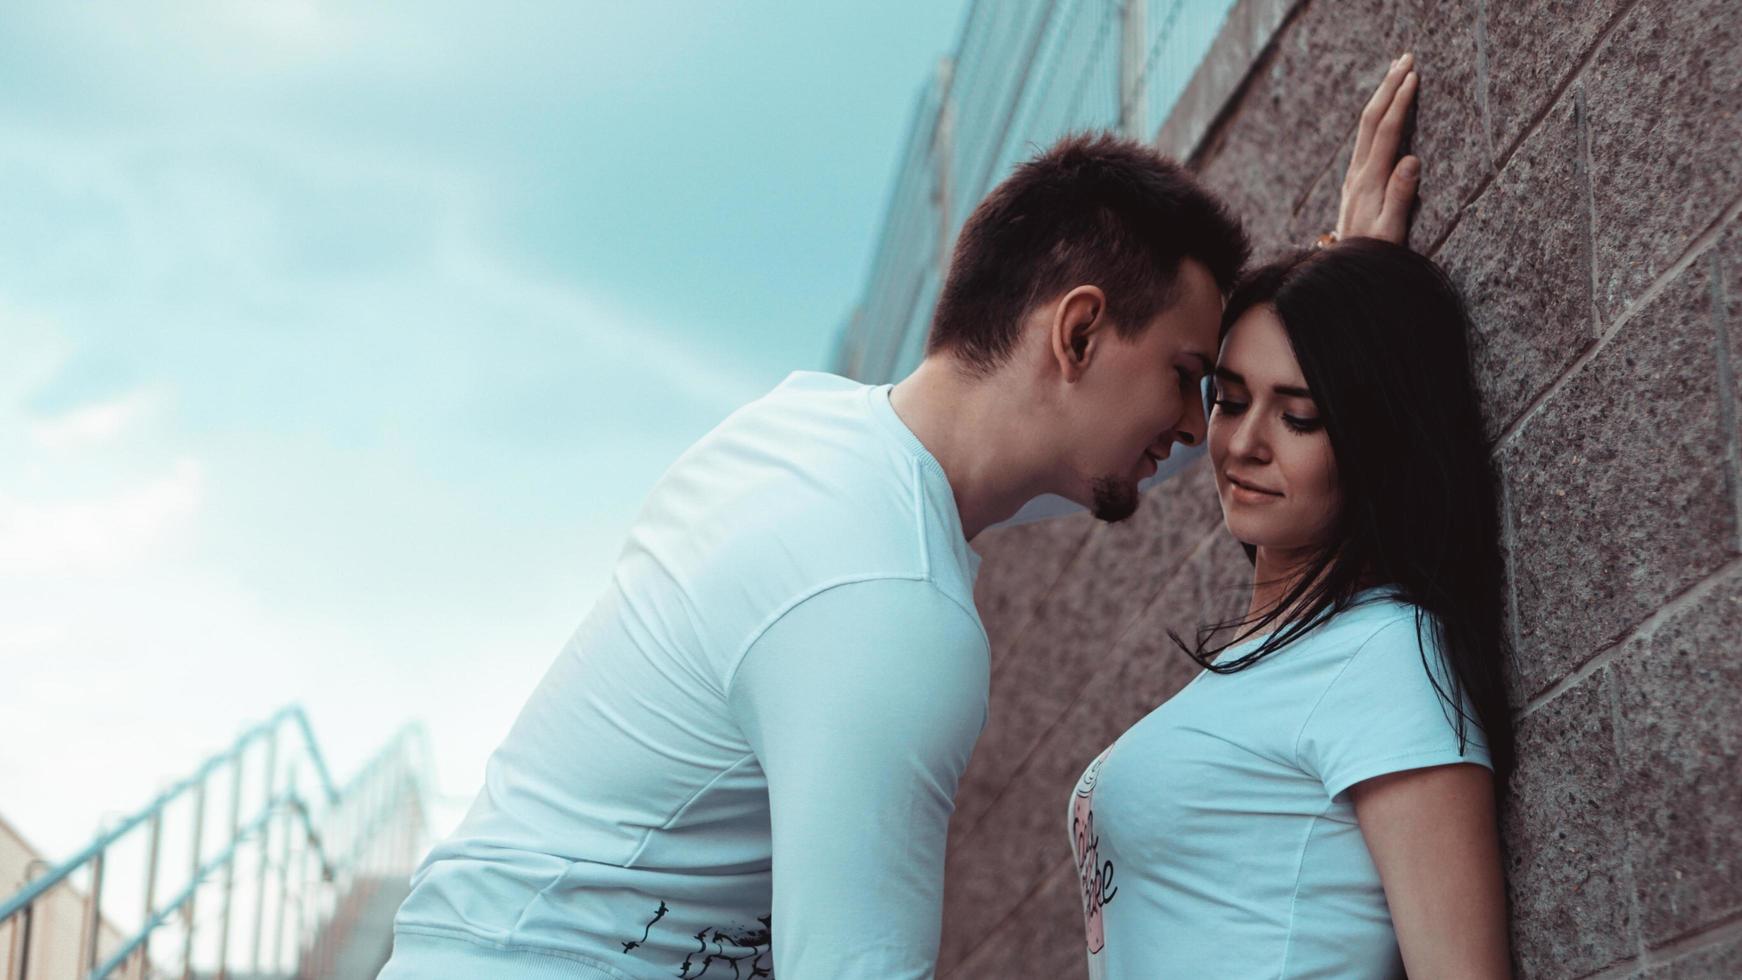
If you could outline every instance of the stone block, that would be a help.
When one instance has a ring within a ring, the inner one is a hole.
[[[1579,150],[1579,125],[1577,101],[1569,94],[1532,134],[1496,180],[1472,206],[1435,257],[1457,285],[1468,306],[1474,328],[1471,340],[1473,369],[1490,438],[1495,438],[1595,340],[1589,284],[1589,222]]]
[[[1690,0],[1680,3],[1642,3],[1625,15],[1595,54],[1585,77],[1590,115],[1595,254],[1599,306],[1607,323],[1638,303],[1651,283],[1661,278],[1691,243],[1742,191],[1742,111],[1742,28],[1732,0]]]
[[[1742,912],[1742,790],[1742,647],[1742,575],[1732,574],[1710,591],[1677,610],[1611,665],[1618,708],[1621,807],[1615,808],[1627,821],[1646,945],[1655,946]]]
[[[1045,978],[1049,980],[1074,980],[1088,975],[1076,881],[1068,860],[1052,869],[1038,888],[1024,897],[1019,905],[972,949],[971,954],[954,969],[939,972],[945,980],[984,980],[990,978]]]
[[[1545,401],[1501,451],[1509,495],[1521,681],[1534,696],[1622,636],[1667,600],[1736,554],[1736,514],[1724,465],[1728,442],[1721,403],[1709,278],[1697,263],[1686,270]]]
[[[1607,674],[1600,671],[1523,718],[1518,729],[1519,760],[1502,820],[1514,930],[1514,953],[1520,978],[1584,976],[1637,952],[1637,924],[1632,918],[1631,885],[1624,873],[1624,816],[1616,803],[1621,785],[1616,766]]]
[[[1491,175],[1494,155],[1482,106],[1482,80],[1479,73],[1477,0],[1416,0],[1403,6],[1407,24],[1395,55],[1405,49],[1413,51],[1419,80],[1413,150],[1423,161],[1417,208],[1410,232],[1410,245],[1423,252],[1440,240],[1484,179]]]
[[[1355,132],[1352,128],[1334,155],[1332,164],[1318,177],[1287,225],[1287,240],[1291,245],[1305,247],[1311,245],[1319,235],[1335,228],[1341,201],[1341,188],[1353,149]]]
[[[990,640],[995,662],[1002,657],[1042,597],[1048,593],[1056,579],[1080,548],[1095,522],[1084,513],[988,531],[973,542],[973,548],[983,557],[975,587],[975,603]]]
[[[1279,33],[1270,59],[1255,68],[1237,109],[1200,151],[1200,173],[1208,186],[1223,196],[1247,222],[1257,258],[1266,258],[1287,247],[1290,216],[1332,162],[1339,146],[1355,128],[1361,108],[1398,53],[1408,17],[1383,0],[1309,4]]]
[[[1007,652],[998,658],[991,679],[989,719],[957,794],[957,821],[970,827],[1040,737],[1074,701],[1124,629],[1177,570],[1182,561],[1221,517],[1207,461],[1200,460],[1146,495],[1138,514],[1124,523],[1094,526],[1082,547],[1046,595],[1041,597]]]
[[[1495,148],[1502,154],[1519,141],[1537,115],[1545,110],[1568,74],[1574,70],[1605,27],[1626,4],[1624,0],[1536,0],[1530,3],[1504,2],[1487,4],[1484,37],[1488,80],[1487,97]]]

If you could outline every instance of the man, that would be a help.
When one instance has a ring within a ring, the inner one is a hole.
[[[1061,495],[1114,522],[1136,511],[1139,485],[1176,442],[1193,446],[1205,435],[1199,384],[1214,362],[1221,305],[1248,253],[1240,225],[1180,167],[1131,141],[1089,136],[1068,139],[1021,167],[978,206],[960,233],[921,367],[893,388],[803,372],[734,414],[680,457],[648,496],[606,591],[542,681],[488,766],[485,786],[459,829],[424,860],[396,922],[395,954],[382,977],[659,978],[929,978],[939,938],[944,842],[956,785],[986,717],[988,644],[972,603],[973,537],[1043,492]],[[1363,117],[1339,230],[1402,237],[1415,168],[1392,166],[1414,80],[1400,59]]]

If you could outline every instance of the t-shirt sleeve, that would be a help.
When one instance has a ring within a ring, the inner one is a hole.
[[[767,778],[773,850],[772,942],[777,976],[891,980],[932,977],[939,943],[945,842],[957,784],[986,719],[988,668],[987,640],[975,617],[928,582],[911,580],[874,580],[830,588],[796,605],[751,644],[729,684],[729,702]]]
[[[1460,752],[1456,712],[1435,688],[1435,683],[1450,696],[1450,675],[1435,640],[1431,620],[1423,619],[1419,637],[1413,612],[1381,627],[1364,642],[1330,684],[1305,721],[1297,742],[1297,756],[1303,768],[1318,775],[1332,799],[1363,780],[1389,773],[1465,761],[1494,768],[1469,699],[1462,699],[1466,740]]]

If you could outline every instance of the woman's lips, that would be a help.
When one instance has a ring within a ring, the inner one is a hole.
[[[1236,500],[1249,503],[1264,503],[1280,498],[1281,494],[1276,492],[1260,489],[1243,482],[1232,476],[1227,476],[1227,480],[1230,488],[1230,494]]]

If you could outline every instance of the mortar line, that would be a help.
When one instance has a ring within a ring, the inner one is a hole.
[[[1497,155],[1494,143],[1494,128],[1488,96],[1489,90],[1489,43],[1487,35],[1487,0],[1477,0],[1475,17],[1475,70],[1477,89],[1476,95],[1483,132],[1483,140],[1485,155],[1492,165],[1496,160]]]
[[[1742,557],[1735,557],[1717,567],[1679,592],[1669,597],[1653,612],[1622,637],[1601,649],[1571,673],[1528,700],[1526,704],[1515,716],[1518,721],[1525,718],[1615,660],[1623,650],[1636,641],[1647,639],[1667,620],[1710,595],[1725,578],[1742,569]]]
[[[1030,888],[1006,914],[991,925],[973,946],[969,947],[945,975],[946,980],[964,965],[970,962],[974,955],[989,942],[1003,924],[1049,883],[1052,875],[1075,864],[1073,859],[1061,861],[1044,872]]]
[[[1663,964],[1733,939],[1742,939],[1742,910],[1735,911],[1676,936],[1652,948],[1648,947],[1643,958],[1646,965]]]
[[[1520,676],[1519,659],[1522,655],[1522,640],[1517,599],[1518,581],[1516,550],[1516,534],[1512,506],[1510,482],[1502,466],[1496,465],[1494,469],[1499,484],[1501,513],[1501,529],[1504,559],[1503,571],[1508,585],[1506,597],[1509,640],[1514,677]]]
[[[1640,962],[1645,962],[1646,946],[1644,936],[1643,913],[1639,896],[1639,889],[1633,860],[1633,837],[1630,826],[1623,823],[1622,829],[1623,839],[1621,869],[1626,881],[1626,901],[1629,907],[1636,955]],[[1615,673],[1610,671],[1604,693],[1611,726],[1611,750],[1615,769],[1618,775],[1623,767],[1621,716],[1617,691],[1619,683]]]
[[[1532,116],[1530,120],[1504,151],[1503,157],[1508,162],[1519,148],[1540,125],[1572,84],[1579,80],[1619,25],[1629,17],[1641,4],[1642,0],[1631,0],[1624,7],[1616,12],[1581,55],[1577,64],[1556,86],[1551,95]]]
[[[1599,338],[1605,335],[1603,320],[1604,314],[1598,301],[1598,284],[1596,250],[1596,210],[1593,185],[1594,164],[1591,149],[1589,109],[1582,80],[1574,90],[1575,125],[1577,152],[1575,175],[1580,184],[1586,213],[1582,228],[1583,242],[1586,249],[1587,301],[1592,329],[1590,335]]]
[[[1456,229],[1469,205],[1479,199],[1517,153],[1524,143],[1537,131],[1571,85],[1579,80],[1618,25],[1629,16],[1643,0],[1633,0],[1616,13],[1582,54],[1577,64],[1556,86],[1505,150],[1493,158],[1493,164],[1468,198],[1454,213],[1445,231],[1421,254],[1432,257]]]
[[[1725,269],[1715,248],[1707,256],[1719,383],[1720,408],[1725,440],[1725,476],[1736,518],[1735,533],[1732,537],[1732,550],[1742,553],[1742,460],[1739,456],[1736,410],[1736,383],[1730,347]]]
[[[1719,215],[1697,235],[1677,258],[1612,324],[1601,332],[1595,342],[1580,355],[1509,424],[1494,442],[1496,452],[1511,441],[1541,411],[1543,406],[1592,360],[1607,348],[1610,341],[1641,312],[1650,307],[1652,302],[1708,249],[1717,241],[1726,225],[1742,215],[1742,195],[1719,210]]]

